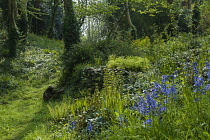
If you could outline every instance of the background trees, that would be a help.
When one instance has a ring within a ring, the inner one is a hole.
[[[107,39],[121,38],[123,40],[129,39],[133,40],[147,36],[151,39],[154,40],[157,35],[160,35],[164,38],[182,32],[197,34],[202,34],[202,32],[208,31],[210,27],[209,22],[209,17],[210,13],[208,0],[162,0],[156,1],[150,0],[146,1],[142,0],[120,0],[116,1],[112,0],[92,0],[94,1],[84,0],[65,1],[57,0],[3,0],[0,2],[1,12],[0,10],[1,18],[1,30],[6,29],[8,40],[5,48],[8,49],[8,56],[15,56],[19,39],[23,44],[27,39],[27,33],[30,32],[39,35],[46,35],[50,38],[54,38],[60,40],[64,39],[66,45],[66,49],[73,44],[78,43],[80,39],[85,40],[95,40],[95,41]],[[74,9],[71,8],[73,4]],[[66,3],[72,3],[70,5]]]

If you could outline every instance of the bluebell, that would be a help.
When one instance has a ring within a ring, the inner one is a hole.
[[[153,120],[151,119],[147,119],[149,120],[146,120],[144,124],[148,124],[151,125]]]

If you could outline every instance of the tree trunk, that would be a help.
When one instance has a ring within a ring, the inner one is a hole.
[[[70,57],[71,59],[72,48],[73,50],[74,44],[78,44],[80,41],[80,36],[79,25],[76,19],[74,12],[73,5],[73,1],[71,0],[64,0],[64,6],[65,14],[63,26],[64,44],[65,50],[64,54],[65,58],[63,58],[64,67],[63,74],[63,80],[61,84],[62,85],[63,85],[67,84],[70,80],[71,77],[74,70],[73,67],[74,69],[75,64],[70,64],[72,63]]]
[[[8,0],[8,16],[9,20],[8,25],[8,41],[9,53],[9,57],[16,57],[16,53],[17,45],[19,37],[18,30],[15,19],[15,13],[16,9],[15,9],[17,2],[16,4],[16,0]]]
[[[51,13],[52,17],[51,18],[51,23],[48,33],[48,37],[51,38],[55,37],[54,29],[55,23],[55,18],[58,6],[59,6],[60,2],[60,0],[54,0],[54,2],[52,3],[54,3],[51,7],[51,11],[52,9]]]
[[[80,42],[80,38],[79,25],[76,19],[73,7],[73,1],[71,0],[64,0],[64,8],[65,12],[64,23],[63,29],[64,33],[64,42],[66,51],[70,51],[73,46],[73,44],[76,44]]]
[[[20,40],[23,41],[21,42],[25,44],[27,42],[28,28],[28,19],[27,10],[27,6],[28,0],[22,0],[20,3],[20,8],[21,12],[20,19],[17,21],[18,25],[19,31],[21,35]]]
[[[128,1],[126,1],[124,2],[125,14],[127,21],[128,24],[130,29],[129,29],[131,33],[134,37],[136,40],[137,38],[136,27],[134,26],[131,20],[130,15]]]

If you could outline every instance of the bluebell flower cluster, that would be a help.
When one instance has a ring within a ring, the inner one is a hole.
[[[203,67],[204,73],[204,75],[202,74],[200,74],[197,67],[197,63],[195,63],[193,64],[194,78],[194,83],[193,88],[194,86],[194,92],[202,92],[200,93],[205,94],[206,91],[210,90],[210,83],[209,85],[210,79],[210,63],[208,62],[206,62],[206,64],[204,68]],[[207,77],[206,80],[204,76],[207,76]]]
[[[210,83],[210,63],[208,62],[206,62],[206,64],[204,68],[203,69],[203,77],[205,77],[206,82],[209,83]]]
[[[137,110],[140,114],[145,115],[147,119],[145,119],[144,124],[146,125],[150,125],[152,124],[154,120],[152,119],[150,115],[154,115],[159,117],[160,123],[163,118],[164,115],[160,115],[167,111],[167,104],[171,102],[172,101],[176,101],[176,100],[178,93],[178,89],[183,86],[181,82],[176,83],[177,79],[176,79],[180,72],[176,71],[171,75],[162,75],[162,81],[159,83],[154,81],[154,85],[150,89],[144,90],[144,94],[140,96],[137,96],[138,100],[131,109]],[[193,94],[201,93],[205,94],[206,92],[210,90],[210,63],[206,61],[206,66],[202,69],[205,69],[205,75],[201,74],[198,69],[198,64],[195,62],[190,66],[188,62],[186,68],[184,69],[189,69],[189,67],[191,71],[191,73],[186,74],[186,72],[183,73],[187,75],[192,76],[192,82],[193,80],[192,88],[195,93]],[[96,130],[94,123],[88,122],[87,121],[87,125],[86,129],[88,133],[90,133]],[[119,117],[120,124],[122,124],[122,122],[129,122],[124,118],[123,114],[120,114]],[[76,121],[72,121],[71,126],[70,124],[71,129],[75,129],[76,125]],[[195,102],[199,102],[200,98],[195,96],[194,101]]]
[[[210,83],[210,63],[208,62],[206,62],[206,64],[205,68],[207,69],[206,73],[207,77],[207,81],[209,81]]]
[[[156,82],[153,88],[150,89],[146,91],[144,96],[140,96],[138,102],[134,104],[135,105],[131,108],[138,111],[143,115],[158,115],[166,111],[167,109],[166,104],[172,99],[176,99],[177,93],[178,93],[176,84],[171,84],[171,81],[175,79],[178,73],[177,71],[172,74],[174,75],[163,75],[162,78],[162,82],[161,84]],[[193,71],[193,81],[194,79],[193,90],[195,92],[200,92],[204,94],[206,91],[210,90],[210,63],[208,62],[206,62],[205,71],[206,69],[207,81],[204,77],[203,78],[199,72],[198,68],[198,64],[195,62],[194,62],[192,67],[191,67]],[[152,119],[147,119],[144,124],[150,124],[152,123]],[[188,64],[187,64],[186,68],[190,65]],[[198,101],[198,99],[195,99],[195,101]]]

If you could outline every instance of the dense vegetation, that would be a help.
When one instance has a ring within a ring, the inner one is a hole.
[[[138,139],[203,139],[210,139],[210,34],[210,2],[206,0],[161,0],[157,1],[149,0],[120,0],[116,1],[110,0],[93,1],[81,0],[74,1],[70,0],[22,0],[18,1],[12,0],[1,0],[0,5],[0,106],[0,139],[4,140],[13,139],[29,140],[38,139],[48,140],[97,139],[123,139],[127,140]],[[65,89],[61,96],[47,100],[43,99],[43,94],[49,86],[54,87],[57,91]]]

